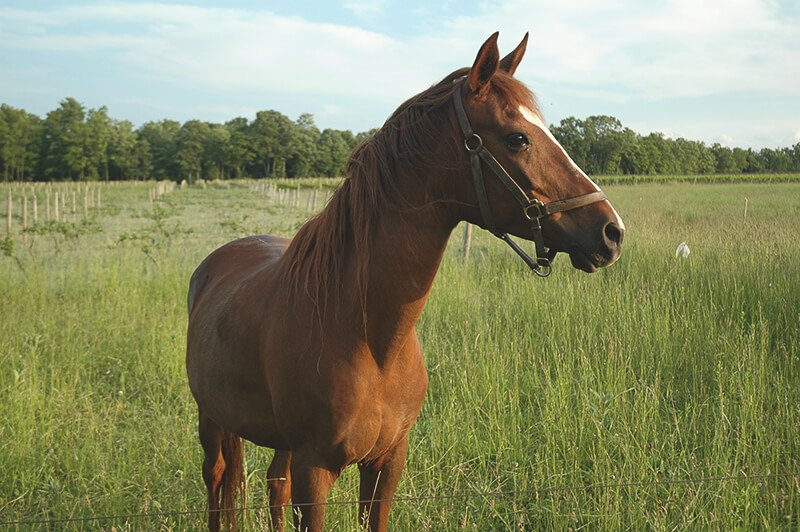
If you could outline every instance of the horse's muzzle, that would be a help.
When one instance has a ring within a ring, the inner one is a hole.
[[[621,246],[624,235],[624,229],[620,227],[617,223],[612,221],[607,223],[603,228],[601,241],[596,250],[590,252],[575,243],[569,248],[568,252],[572,265],[576,268],[591,274],[601,268],[609,266],[615,262],[619,258],[621,251]]]

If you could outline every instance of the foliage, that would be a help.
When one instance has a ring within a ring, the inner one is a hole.
[[[190,229],[184,229],[179,221],[170,224],[169,219],[177,214],[179,210],[174,204],[164,199],[160,199],[152,205],[151,209],[141,213],[141,217],[151,221],[148,226],[131,231],[121,233],[117,241],[117,245],[134,244],[154,265],[159,266],[159,260],[173,242],[173,238],[192,233]]]
[[[54,244],[54,249],[56,253],[60,253],[63,242],[77,243],[82,236],[102,233],[103,229],[97,222],[91,219],[83,219],[79,221],[61,221],[51,220],[40,222],[29,227],[24,230],[26,234],[44,236],[50,236]]]
[[[757,151],[750,149],[724,147],[717,143],[709,147],[703,143],[682,138],[670,139],[659,133],[640,135],[623,126],[619,120],[610,116],[591,116],[583,120],[571,117],[562,120],[559,125],[551,128],[552,132],[577,164],[590,175],[608,175],[629,174],[633,175],[674,174],[692,175],[707,174],[756,173],[762,172],[781,173],[800,171],[800,143],[790,148],[764,149]]]
[[[12,236],[8,235],[1,240],[0,241],[0,252],[4,256],[13,259],[17,265],[24,274],[26,271],[22,262],[16,252],[16,248],[15,241]]]
[[[201,179],[331,177],[343,175],[349,155],[358,144],[373,135],[377,129],[355,134],[347,130],[325,129],[320,131],[310,113],[301,114],[295,122],[276,110],[257,111],[253,120],[238,117],[221,124],[191,119],[182,124],[172,120],[148,122],[135,130],[129,121],[110,119],[105,107],[88,110],[73,98],[67,98],[44,119],[4,104],[0,113],[0,159],[3,180],[39,179],[44,180],[90,179],[135,180],[185,180],[192,182]],[[758,150],[727,147],[679,138],[671,139],[659,133],[640,135],[625,126],[615,117],[600,115],[580,119],[569,116],[550,129],[571,156],[588,174],[627,175],[800,172],[800,142],[792,147]]]
[[[7,257],[11,257],[14,255],[15,245],[14,238],[8,235],[1,240],[0,241],[0,251],[2,251],[3,255]]]

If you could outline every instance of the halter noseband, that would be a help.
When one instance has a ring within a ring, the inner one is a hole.
[[[515,182],[504,168],[484,145],[481,137],[473,131],[462,102],[461,86],[457,86],[454,93],[454,100],[457,118],[464,136],[464,145],[469,154],[474,184],[481,213],[487,230],[508,244],[537,275],[545,277],[551,273],[552,267],[548,248],[544,244],[540,219],[555,213],[574,209],[606,200],[606,195],[601,191],[594,192],[545,204],[537,198],[529,198],[523,189]],[[529,220],[536,252],[536,260],[533,259],[510,238],[507,233],[498,231],[495,225],[485,188],[481,160],[485,163],[507,188],[522,207],[525,218]]]

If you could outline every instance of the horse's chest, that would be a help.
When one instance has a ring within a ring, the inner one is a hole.
[[[423,367],[402,379],[398,379],[387,382],[374,382],[361,407],[351,419],[348,441],[352,444],[351,461],[370,461],[380,456],[390,449],[407,434],[414,423],[420,410],[426,390],[427,377]]]

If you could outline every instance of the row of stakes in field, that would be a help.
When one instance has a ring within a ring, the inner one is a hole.
[[[276,183],[253,182],[250,186],[251,191],[264,194],[271,198],[275,198],[279,204],[299,208],[301,204],[300,191],[297,187],[289,189],[279,187]],[[464,221],[463,238],[463,242],[461,250],[462,261],[466,262],[469,258],[471,251],[472,234],[473,230],[472,224]],[[307,194],[306,205],[306,211],[313,212],[317,211],[317,201],[318,189],[311,189]],[[321,197],[320,206],[324,206],[330,198],[331,194],[329,191],[318,190]]]
[[[26,184],[7,189],[6,198],[6,234],[11,237],[15,218],[20,219],[23,232],[30,227],[39,223],[52,221],[61,222],[77,219],[82,214],[84,218],[88,218],[90,211],[101,207],[102,202],[101,187],[80,183],[76,186],[43,184]],[[79,213],[79,207],[82,203],[82,208]]]
[[[149,188],[148,191],[150,204],[152,205],[154,201],[160,197],[169,193],[175,190],[176,185],[174,181],[168,181],[157,181],[155,186]],[[181,182],[180,187],[184,189],[187,185],[185,180]]]
[[[279,205],[291,207],[300,209],[304,204],[306,212],[315,212],[320,208],[327,204],[332,194],[329,189],[313,188],[304,189],[296,188],[287,188],[281,187],[274,183],[255,182],[250,184],[250,190],[257,193],[263,194],[276,201]]]

